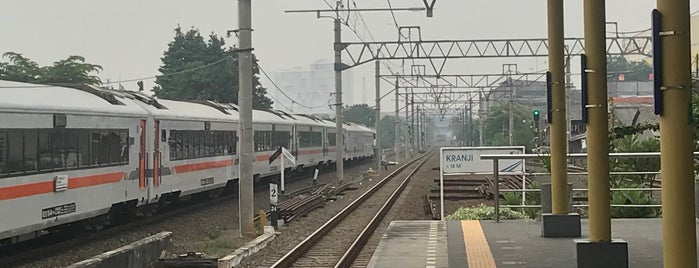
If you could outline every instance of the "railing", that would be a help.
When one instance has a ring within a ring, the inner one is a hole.
[[[519,160],[538,159],[542,157],[550,157],[550,154],[485,154],[480,156],[480,159],[493,160],[493,171],[495,192],[494,197],[495,205],[494,209],[496,222],[500,222],[500,207],[515,208],[541,208],[541,205],[512,205],[500,206],[500,192],[540,192],[540,189],[511,189],[499,190],[499,159]],[[660,152],[635,152],[633,153],[610,153],[609,158],[655,158],[660,157]],[[662,188],[610,188],[610,191],[660,191]],[[660,174],[660,172],[610,172],[609,175],[645,175]],[[663,205],[657,204],[641,205],[611,204],[610,207],[660,207]],[[587,158],[587,153],[574,153],[566,155],[569,158]],[[566,173],[570,175],[587,175],[589,172],[576,172],[574,173]],[[552,173],[527,173],[521,175],[549,175]],[[588,207],[587,203],[586,204],[573,205],[573,207]],[[588,189],[573,189],[573,191],[588,191]],[[693,152],[695,158],[699,157],[699,152]]]

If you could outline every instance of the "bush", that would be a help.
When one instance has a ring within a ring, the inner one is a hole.
[[[661,203],[651,197],[648,192],[634,191],[616,191],[611,193],[611,204],[634,205],[656,205]],[[648,218],[659,217],[661,214],[661,209],[653,207],[611,207],[611,218]]]
[[[446,217],[447,220],[494,220],[495,216],[494,207],[487,206],[481,203],[480,205],[472,207],[462,207],[452,214]],[[529,216],[525,213],[517,211],[507,208],[500,208],[500,219],[506,220],[515,219],[529,219]]]

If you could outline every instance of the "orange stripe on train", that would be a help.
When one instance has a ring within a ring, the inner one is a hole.
[[[198,163],[175,166],[174,168],[176,173],[183,173],[190,172],[207,169],[231,166],[233,165],[233,159],[227,159],[229,160],[224,160]]]
[[[124,172],[116,172],[112,173],[81,177],[70,178],[68,182],[68,188],[71,189],[93,186],[102,184],[113,183],[118,182],[122,180],[124,176]]]
[[[54,192],[54,180],[50,181],[46,181],[6,187],[0,188],[0,200],[6,200]],[[124,176],[124,172],[116,172],[104,174],[94,175],[79,177],[69,178],[68,183],[68,188],[73,189],[98,185],[118,182],[122,180]]]

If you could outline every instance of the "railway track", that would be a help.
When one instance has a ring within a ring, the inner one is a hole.
[[[102,239],[122,233],[141,226],[152,224],[164,221],[171,218],[190,213],[225,202],[229,202],[233,199],[238,197],[236,192],[228,192],[216,197],[196,198],[178,203],[177,205],[169,207],[147,217],[140,217],[111,226],[105,228],[97,231],[88,231],[76,230],[53,234],[49,234],[41,237],[17,244],[0,247],[0,267],[12,267],[22,265],[39,256],[45,256],[70,248],[78,247],[88,242]],[[265,180],[255,184],[255,190],[258,194],[268,191],[265,187],[270,182]],[[313,173],[299,174],[295,180],[309,181],[313,178]],[[351,163],[349,167],[371,164],[373,162],[362,162],[360,163]],[[333,169],[325,169],[318,174],[332,173]],[[307,187],[309,188],[324,187],[321,185]],[[296,192],[302,192],[308,189],[302,189]],[[291,198],[297,193],[290,193]],[[300,216],[298,215],[290,215],[289,217]]]
[[[279,259],[271,267],[275,268],[284,267],[351,267],[364,246],[409,182],[412,176],[434,153],[429,152],[395,170],[355,200]]]

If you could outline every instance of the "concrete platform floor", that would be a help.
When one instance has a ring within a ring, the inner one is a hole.
[[[385,234],[368,267],[395,267],[406,268],[417,267],[424,268],[451,267],[458,268],[495,267],[553,267],[557,268],[576,267],[575,239],[586,239],[588,232],[588,223],[585,218],[581,221],[583,238],[541,238],[541,222],[516,220],[497,223],[493,221],[393,221]],[[612,219],[612,238],[628,241],[629,267],[662,267],[662,246],[661,219]]]

